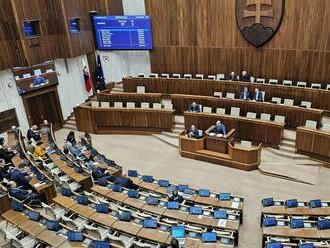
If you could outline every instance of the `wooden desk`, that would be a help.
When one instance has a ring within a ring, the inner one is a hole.
[[[31,236],[35,237],[39,234],[46,229],[45,227],[38,222],[30,220],[28,220],[18,225],[19,228],[30,235]]]
[[[240,225],[239,221],[235,221],[227,219],[225,227],[222,227],[225,229],[234,231],[238,231],[239,229],[239,225]],[[218,229],[221,228],[219,229],[223,228],[218,226],[219,220],[217,219],[212,219],[211,223],[210,224],[211,227]]]
[[[93,214],[89,216],[89,219],[104,226],[109,227],[117,220],[111,216],[112,215],[101,213],[93,213]]]
[[[89,207],[89,206],[78,204],[73,205],[75,206],[70,207],[70,211],[72,211],[72,212],[88,219],[89,217],[95,213],[96,213],[96,210]]]
[[[142,228],[136,235],[137,237],[149,240],[159,243],[164,244],[170,244],[170,239],[169,241],[170,234],[166,232],[160,231],[162,230],[154,229]]]
[[[141,210],[146,204],[145,202],[135,198],[128,198],[130,197],[126,198],[123,202],[123,204],[130,206],[132,208],[139,210]]]
[[[106,196],[108,198],[112,200],[112,201],[119,202],[123,202],[127,197],[128,199],[128,196],[119,192],[110,191]]]
[[[186,220],[187,222],[199,225],[200,226],[207,226],[205,227],[211,226],[212,220],[212,218],[210,218],[202,216],[195,215],[189,214]]]
[[[111,227],[116,230],[126,233],[131,235],[136,236],[138,232],[142,229],[142,227],[134,223],[130,222],[126,222],[117,220]]]
[[[87,246],[82,242],[73,242],[65,241],[63,244],[58,247],[59,248],[87,248]]]
[[[163,213],[163,216],[169,218],[182,221],[185,222],[187,220],[189,213],[187,212],[180,211],[176,210],[168,209]]]
[[[262,209],[262,213],[265,214],[274,214],[285,215],[286,213],[286,207],[284,206],[271,206],[267,207],[263,207]]]
[[[152,213],[157,215],[161,215],[160,216],[164,214],[164,213],[167,209],[164,207],[159,205],[157,206],[145,204],[142,209],[144,211]]]
[[[312,129],[304,127],[298,127],[296,131],[296,146],[297,152],[302,154],[307,155],[326,162],[329,167],[330,163],[330,132],[327,132],[319,130]]]
[[[227,154],[228,152],[228,144],[233,140],[235,133],[235,129],[231,129],[227,134],[228,135],[219,137],[217,135],[213,136],[206,134],[205,139],[205,150],[213,151]],[[212,128],[216,126],[213,126],[209,128],[208,131],[212,129]]]
[[[216,80],[184,79],[164,78],[145,78],[127,77],[123,79],[124,92],[136,92],[136,86],[145,86],[145,91],[148,93],[179,94],[213,96],[214,92],[222,92],[224,96],[227,93],[234,93],[237,98],[244,87],[249,87],[250,92],[254,92],[255,88],[259,88],[260,91],[265,91],[265,101],[270,102],[272,97],[279,97],[283,99],[294,99],[295,105],[299,105],[303,101],[307,101],[312,102],[312,107],[315,108],[330,111],[330,91],[324,90],[297,87],[293,86],[275,85],[223,80],[220,81]]]
[[[113,191],[111,191],[111,190],[107,188],[102,186],[94,185],[91,189],[91,191],[101,195],[103,196],[107,196],[107,194],[108,194]]]
[[[127,102],[134,102],[136,105],[136,107],[141,107],[141,103],[146,102],[151,104],[154,103],[160,103],[162,94],[158,93],[111,93],[108,91],[103,91],[97,94],[97,100],[100,102],[109,102],[111,106],[114,106],[114,102],[123,102],[123,103],[125,107]]]
[[[53,199],[54,203],[55,203],[67,209],[69,209],[75,205],[77,204],[72,198],[60,195],[59,195]]]
[[[51,184],[43,183],[40,181],[35,177],[31,179],[29,183],[38,193],[45,196],[46,202],[47,204],[51,204],[54,197],[56,197],[56,190],[54,184]]]
[[[15,225],[19,225],[28,220],[28,219],[23,213],[12,210],[10,210],[2,214],[2,217],[7,221]]]
[[[174,110],[156,109],[145,109],[137,108],[133,109],[125,108],[94,108],[87,104],[82,104],[74,109],[77,125],[79,131],[86,131],[90,133],[104,134],[111,133],[121,133],[125,134],[132,133],[143,133],[145,134],[166,131],[172,132],[174,120]]]
[[[2,214],[11,209],[11,201],[7,193],[5,192],[1,192],[0,199],[0,214]]]
[[[191,125],[195,125],[199,129],[205,130],[215,123],[220,119],[225,126],[227,130],[235,129],[235,137],[244,140],[249,140],[255,142],[266,144],[273,147],[278,148],[281,141],[283,137],[284,128],[284,124],[277,123],[273,122],[264,121],[259,119],[252,119],[244,117],[238,117],[227,115],[222,115],[206,113],[198,113],[184,112],[185,124],[185,129],[188,130]]]
[[[67,238],[61,235],[58,235],[56,232],[48,230],[44,230],[44,231],[39,234],[38,234],[36,238],[42,242],[46,244],[52,246],[50,247],[55,247],[55,248],[60,246],[61,245],[66,241],[67,241]]]
[[[306,228],[292,229],[289,227],[280,227],[276,226],[274,227],[269,227],[263,228],[263,235],[266,236],[276,236],[285,237],[304,238],[310,238],[319,239],[320,237],[319,231],[315,228]]]

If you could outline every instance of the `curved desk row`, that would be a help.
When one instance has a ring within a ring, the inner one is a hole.
[[[111,105],[114,105],[114,102],[133,102],[137,103],[137,106],[140,107],[141,103],[145,102],[152,103],[159,103],[161,102],[162,94],[158,93],[123,93],[111,93],[108,91],[102,91],[101,93],[97,94],[97,100],[100,102],[110,102]]]

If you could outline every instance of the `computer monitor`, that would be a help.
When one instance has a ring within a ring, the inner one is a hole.
[[[184,192],[185,189],[189,188],[188,185],[178,185],[178,191],[180,192]]]
[[[28,211],[28,217],[30,220],[39,221],[40,219],[40,213],[35,211]]]
[[[266,248],[282,248],[282,246],[281,242],[277,241],[272,241],[274,242],[270,242],[266,244]]]
[[[127,197],[134,198],[138,198],[139,196],[139,192],[135,190],[129,190],[127,194],[129,196]]]
[[[120,219],[118,220],[124,221],[128,221],[128,223],[131,219],[131,212],[127,211],[124,211],[120,213],[118,217]]]
[[[204,197],[209,197],[210,195],[210,191],[206,189],[199,189],[198,192],[199,196]]]
[[[304,228],[304,223],[303,219],[300,219],[292,218],[290,222],[290,225],[292,229],[300,228]]]
[[[83,240],[83,236],[82,232],[74,231],[68,231],[67,233],[67,237],[70,242],[82,242]]]
[[[109,242],[107,241],[94,241],[93,244],[93,248],[109,248],[111,247]]]
[[[215,232],[204,232],[206,233],[202,233],[202,242],[205,243],[216,242],[217,240],[217,236]]]
[[[170,201],[168,202],[167,203],[167,208],[170,209],[179,209],[179,202],[174,201]]]
[[[152,183],[153,181],[153,176],[148,175],[144,175],[143,174],[142,179],[144,182]]]
[[[323,230],[330,229],[330,220],[328,219],[320,219],[318,222],[318,229]]]
[[[66,188],[62,187],[61,190],[61,194],[64,196],[71,197],[72,191],[71,193],[71,189]]]
[[[298,207],[298,203],[297,199],[290,199],[286,201],[286,205],[289,209],[290,208]]]
[[[100,204],[96,204],[95,206],[95,210],[99,213],[108,213],[109,211],[109,204],[107,203],[102,203]]]
[[[184,189],[183,193],[186,194],[190,195],[194,194],[194,190],[190,188],[185,188],[187,189]]]
[[[162,187],[169,187],[169,185],[170,185],[168,180],[159,180],[158,183],[159,186]]]
[[[131,177],[137,177],[138,175],[137,171],[135,170],[128,170],[128,176]]]
[[[262,200],[262,203],[263,207],[274,206],[274,202],[273,198],[266,198]]]
[[[150,205],[158,205],[159,201],[159,199],[158,198],[149,196],[147,199],[147,204]]]
[[[214,213],[214,218],[219,219],[227,219],[228,217],[227,211],[225,210],[215,210]]]
[[[115,192],[122,192],[123,190],[121,185],[117,184],[113,184],[112,186],[112,190]]]
[[[59,221],[47,220],[46,221],[46,226],[48,230],[55,231],[57,232],[60,228],[60,226]]]
[[[153,219],[146,219],[144,220],[143,221],[143,227],[146,228],[150,228],[154,229],[157,228],[157,221]]]
[[[299,244],[299,248],[314,248],[314,244],[312,243],[302,243],[304,244]]]
[[[263,226],[268,227],[272,226],[276,226],[277,225],[277,221],[275,217],[264,217],[263,220]]]
[[[231,194],[229,193],[220,193],[219,196],[219,200],[226,201],[230,200],[231,198]]]
[[[13,210],[20,212],[23,212],[24,208],[24,207],[23,203],[21,203],[17,201],[13,200],[11,205]]]
[[[313,208],[317,208],[322,207],[322,203],[320,199],[315,199],[317,200],[311,200],[310,203],[310,207]]]
[[[183,226],[172,226],[171,228],[171,232],[172,238],[178,239],[181,238],[185,238],[185,227]]]
[[[203,211],[201,207],[197,207],[193,206],[189,209],[190,214],[195,215],[202,215],[203,213]]]
[[[76,200],[77,200],[77,203],[83,205],[87,205],[88,203],[88,197],[85,195],[82,195],[78,196]]]

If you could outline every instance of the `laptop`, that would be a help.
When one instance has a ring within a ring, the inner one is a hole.
[[[83,240],[83,236],[82,232],[72,231],[68,231],[67,234],[68,240],[71,242],[82,242]]]
[[[172,226],[171,229],[171,234],[172,238],[173,238],[177,240],[178,240],[180,246],[183,246],[185,243],[185,227],[183,226]]]
[[[144,182],[152,183],[153,181],[153,176],[148,175],[144,175],[143,174],[142,179]]]
[[[93,248],[109,248],[111,247],[109,242],[107,241],[94,241],[93,244]]]
[[[120,219],[118,220],[129,222],[131,219],[131,212],[127,211],[123,211],[123,212],[119,214],[118,218]]]
[[[128,170],[128,176],[131,177],[137,177],[138,175],[137,171],[135,170]]]
[[[190,214],[195,215],[202,215],[203,213],[203,211],[201,207],[197,207],[194,206],[190,207],[189,212]]]
[[[121,185],[117,184],[113,184],[112,186],[112,190],[115,192],[122,192],[123,190]]]
[[[158,224],[156,220],[152,219],[145,219],[147,220],[143,220],[143,227],[146,228],[156,229],[157,228],[157,224]]]
[[[286,201],[286,206],[289,208],[293,208],[298,207],[298,203],[297,199],[291,199]]]
[[[147,199],[147,204],[150,205],[158,205],[159,201],[159,199],[158,198],[149,196]]]
[[[310,207],[313,208],[317,208],[322,207],[322,203],[320,199],[316,199],[318,200],[311,200],[310,203]]]
[[[179,202],[174,201],[170,201],[168,202],[167,203],[167,208],[170,209],[177,209],[175,210],[179,209]]]
[[[178,185],[178,191],[180,192],[184,192],[185,189],[189,188],[188,185]]]
[[[60,226],[59,221],[47,220],[46,221],[46,225],[47,229],[53,231],[57,232],[60,228]]]
[[[262,203],[263,207],[275,206],[273,205],[275,204],[273,198],[266,198],[262,200]]]
[[[129,198],[138,198],[139,196],[139,192],[135,190],[129,190],[127,194]]]
[[[11,205],[13,210],[20,212],[23,212],[24,208],[24,205],[21,203],[17,201],[13,200]]]
[[[35,211],[28,211],[28,215],[27,213],[29,219],[31,220],[38,221],[40,220],[40,213]]]
[[[168,180],[159,180],[158,183],[159,186],[162,187],[169,187],[170,185]]]
[[[229,193],[220,193],[219,196],[219,200],[224,201],[229,201],[231,198],[231,194]]]
[[[109,211],[109,204],[107,203],[102,203],[100,204],[96,204],[95,206],[95,210],[99,213],[108,213]]]
[[[276,226],[277,225],[277,221],[275,217],[264,217],[263,220],[263,226],[268,227],[272,226]]]
[[[82,205],[87,205],[88,203],[88,197],[85,195],[81,195],[77,197],[77,203],[81,204]]]
[[[204,197],[209,197],[210,195],[210,191],[206,189],[199,189],[198,192],[199,196]]]
[[[225,210],[215,210],[214,213],[214,218],[219,219],[227,219],[228,217],[227,211]]]
[[[318,222],[318,228],[319,230],[323,230],[330,229],[330,220],[328,219],[320,219]]]
[[[290,222],[290,225],[292,229],[303,228],[304,228],[304,223],[303,219],[300,219],[292,218]]]
[[[205,243],[212,243],[217,241],[217,236],[215,232],[204,232],[206,233],[202,233],[202,242]]]
[[[314,244],[312,243],[302,243],[304,244],[299,244],[299,248],[314,248]]]
[[[70,189],[66,188],[61,188],[61,194],[64,196],[71,197],[71,195],[72,193]]]
[[[266,244],[266,248],[282,248],[282,246],[281,242],[277,241],[273,241],[275,242],[270,242]]]

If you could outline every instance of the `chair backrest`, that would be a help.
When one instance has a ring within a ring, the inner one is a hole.
[[[220,97],[221,99],[222,95],[222,92],[214,92],[214,97]]]
[[[224,80],[225,78],[225,74],[217,74],[216,77],[217,80]]]
[[[307,85],[307,83],[305,82],[298,81],[297,83],[297,87],[306,87]]]
[[[145,93],[145,86],[137,86],[136,88],[136,92],[139,93]]]
[[[284,105],[293,106],[294,102],[294,100],[292,99],[284,99]]]
[[[204,75],[202,74],[196,74],[195,77],[197,79],[204,79]]]
[[[240,116],[240,108],[235,107],[231,107],[230,115],[233,116]]]
[[[165,78],[169,78],[170,75],[167,73],[163,73],[162,72],[161,77]]]
[[[216,76],[214,75],[208,75],[208,77],[207,78],[211,80],[215,80],[216,78]]]
[[[135,108],[135,102],[127,102],[126,105],[127,108]]]
[[[226,109],[224,108],[216,108],[216,113],[221,115],[225,115]]]
[[[311,108],[312,103],[308,101],[302,101],[301,104],[301,106],[303,106],[307,108]]]
[[[141,108],[148,109],[150,106],[150,104],[146,102],[142,102],[141,104]]]
[[[283,80],[283,85],[290,86],[292,86],[292,81],[290,80]]]
[[[276,79],[269,79],[269,84],[276,84],[274,85],[278,84],[278,80]]]
[[[162,107],[160,103],[153,103],[153,109],[161,109]]]
[[[256,83],[260,83],[264,84],[265,83],[265,79],[263,78],[257,78],[256,81]]]
[[[123,107],[123,103],[121,102],[114,102],[114,107],[117,108],[122,108]]]
[[[138,77],[145,77],[145,74],[144,73],[140,73],[139,72]]]
[[[108,102],[102,102],[100,103],[102,108],[106,108],[110,107],[110,103]]]
[[[148,76],[151,78],[158,78],[158,73],[152,73]]]
[[[241,140],[241,142],[240,146],[243,148],[251,149],[252,147],[252,142],[250,141]]]
[[[247,112],[247,113],[246,117],[249,118],[256,118],[256,113],[252,112]]]
[[[167,103],[165,104],[164,105],[164,109],[171,110],[173,110],[173,104],[171,103]]]
[[[99,102],[97,101],[91,101],[91,107],[99,107]]]
[[[330,84],[327,84],[326,90],[330,90]]]
[[[210,107],[203,107],[203,112],[206,113],[212,113],[212,108]]]
[[[275,115],[274,121],[280,123],[285,123],[285,116]]]
[[[192,78],[192,74],[184,74],[184,76],[182,77],[190,79]]]
[[[311,88],[317,89],[321,89],[322,85],[321,87],[321,84],[317,83],[312,83],[311,86]]]
[[[277,102],[275,103],[279,104],[281,103],[281,98],[277,97],[272,97],[271,101],[273,102]]]
[[[317,128],[317,122],[312,120],[306,120],[305,127],[315,129]]]
[[[270,121],[271,115],[266,113],[261,113],[260,119],[263,120]]]
[[[233,99],[235,98],[235,94],[233,93],[227,93],[226,96],[226,98]]]
[[[330,132],[330,124],[329,123],[325,123],[325,125],[324,123],[321,130],[323,131]]]
[[[181,78],[181,75],[179,74],[173,74],[172,77],[175,78]]]
[[[265,96],[266,92],[265,91],[261,91],[262,95],[262,101],[265,101]]]

